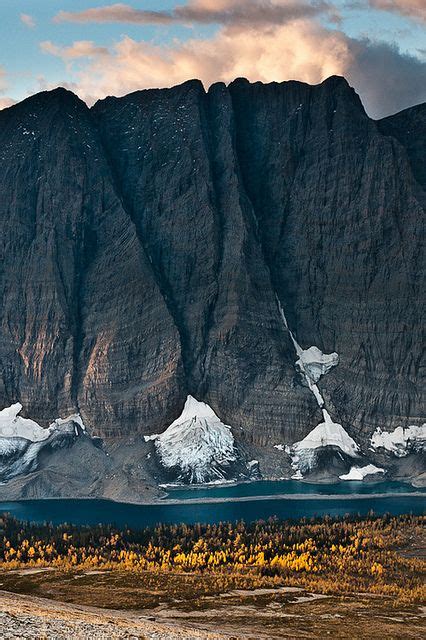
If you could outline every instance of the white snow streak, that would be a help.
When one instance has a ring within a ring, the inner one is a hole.
[[[296,368],[299,370],[306,384],[313,394],[318,404],[321,408],[325,405],[324,400],[316,383],[317,383],[321,376],[326,374],[330,369],[338,364],[339,358],[338,354],[334,352],[330,354],[324,354],[315,345],[304,350],[298,342],[290,329],[282,306],[277,296],[275,296],[281,317],[293,343],[298,358],[295,363]]]

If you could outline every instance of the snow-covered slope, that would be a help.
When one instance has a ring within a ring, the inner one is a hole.
[[[33,420],[19,416],[22,407],[21,403],[16,403],[0,411],[0,481],[8,480],[20,474],[26,474],[37,469],[38,456],[42,449],[49,446],[54,448],[66,446],[72,442],[85,428],[80,416],[76,414],[63,419],[56,419],[46,430]]]
[[[334,423],[326,409],[322,410],[324,421],[316,427],[301,441],[294,444],[293,447],[297,453],[307,449],[314,449],[327,446],[335,446],[345,453],[351,456],[357,456],[359,452],[359,447],[340,424]]]
[[[292,466],[295,472],[294,479],[302,478],[304,474],[314,469],[322,451],[327,447],[332,447],[338,451],[342,458],[342,454],[351,458],[356,458],[359,454],[359,447],[340,424],[334,422],[326,409],[322,409],[324,421],[318,425],[301,441],[294,443],[288,450],[292,459]]]
[[[39,442],[48,439],[51,432],[51,428],[47,429],[43,428],[34,421],[30,419],[24,418],[18,415],[22,409],[21,403],[16,403],[0,411],[0,438],[23,438],[32,442]]]
[[[327,410],[325,401],[317,384],[321,377],[327,374],[331,369],[339,364],[339,355],[335,352],[324,354],[316,345],[304,350],[289,327],[284,310],[277,295],[276,297],[278,308],[283,322],[291,338],[297,357],[295,368],[301,375],[303,381],[313,394],[323,414],[323,422],[318,425],[302,440],[291,445],[274,445],[279,450],[283,450],[292,458],[292,466],[295,472],[293,478],[297,479],[302,478],[303,474],[312,470],[328,456],[327,447],[335,450],[342,461],[348,463],[347,459],[358,457],[360,453],[358,445],[348,434],[341,424],[334,422]],[[334,450],[330,455],[329,463],[335,455]]]
[[[374,449],[382,448],[398,457],[405,457],[409,452],[422,451],[426,449],[426,423],[420,426],[409,426],[406,428],[398,427],[392,432],[383,431],[379,428],[374,432],[371,438],[371,444]]]
[[[237,460],[237,456],[234,444],[234,438],[230,427],[222,422],[209,405],[198,401],[189,394],[181,415],[162,434],[151,436],[146,436],[145,440],[154,440],[157,454],[162,465],[169,470],[176,469],[178,473],[178,480],[199,483],[227,478],[230,465]]]

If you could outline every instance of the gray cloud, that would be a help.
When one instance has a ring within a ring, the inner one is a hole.
[[[409,106],[426,101],[426,62],[412,56],[401,53],[396,46],[392,46],[386,43],[365,40],[350,40],[349,45],[352,55],[352,59],[347,68],[346,73],[347,77],[350,82],[360,94],[368,112],[373,117],[382,117],[399,111]]]

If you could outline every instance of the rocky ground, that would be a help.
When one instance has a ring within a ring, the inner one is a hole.
[[[252,591],[238,590],[212,597],[205,597],[202,602],[187,602],[185,607],[161,606],[152,611],[121,611],[64,603],[36,597],[0,591],[0,636],[6,640],[29,639],[58,640],[67,639],[116,640],[120,639],[169,640],[228,639],[267,640],[320,639],[330,636],[340,640],[377,640],[387,638],[394,640],[416,640],[426,633],[425,608],[395,606],[391,599],[367,594],[356,594],[340,598],[308,593],[298,588],[258,589]]]
[[[0,591],[0,635],[5,640],[20,640],[33,638],[59,640],[73,638],[77,639],[106,640],[130,639],[159,640],[207,639],[212,640],[228,637],[227,635],[187,629],[177,626],[170,627],[166,624],[156,624],[139,615],[131,615],[119,612],[65,604],[33,597],[13,594]]]

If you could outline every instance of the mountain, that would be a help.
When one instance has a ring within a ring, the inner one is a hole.
[[[161,480],[161,461],[141,436],[162,433],[180,416],[189,395],[207,405],[222,424],[232,427],[236,446],[249,474],[251,457],[256,459],[263,476],[284,475],[295,459],[272,446],[300,444],[327,416],[357,444],[362,455],[393,473],[398,461],[384,448],[369,454],[372,434],[422,426],[425,407],[421,334],[424,299],[424,259],[422,239],[425,192],[425,139],[426,105],[419,105],[376,123],[367,116],[357,95],[344,78],[332,77],[315,87],[299,82],[261,84],[238,79],[228,86],[217,83],[206,92],[196,79],[170,89],[147,90],[100,101],[91,109],[64,88],[41,93],[0,112],[1,318],[0,353],[0,409],[21,402],[24,415],[47,427],[56,418],[79,413],[88,433],[104,438],[106,452],[133,468],[147,445],[152,478]],[[351,464],[342,458],[338,472],[347,473]],[[417,476],[424,469],[415,462]]]

